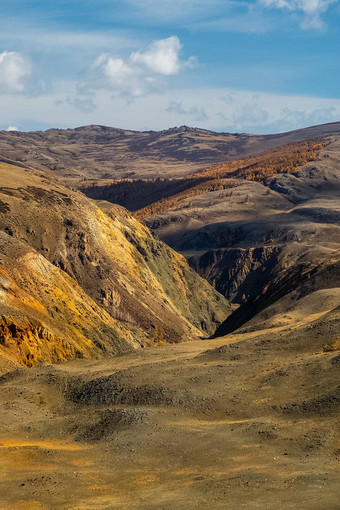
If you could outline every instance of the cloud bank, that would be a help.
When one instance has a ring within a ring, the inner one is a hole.
[[[96,92],[94,111],[89,104],[75,105],[64,98],[62,90],[38,97],[32,97],[15,94],[0,97],[0,103],[2,130],[10,126],[18,126],[22,129],[38,129],[54,127],[64,128],[90,124],[98,124],[137,130],[163,129],[184,124],[218,131],[264,133],[281,132],[327,122],[340,121],[340,99],[269,94],[252,91],[241,91],[230,89],[175,89],[165,94],[158,92],[151,92],[129,103],[119,95],[113,96],[110,90],[101,89]],[[73,91],[69,88],[70,96]],[[32,118],[36,124],[32,125]]]
[[[29,63],[20,53],[5,51],[0,54],[0,93],[19,93],[24,91],[25,87],[25,81],[31,74],[31,67]]]

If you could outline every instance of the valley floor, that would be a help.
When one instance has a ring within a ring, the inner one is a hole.
[[[101,361],[82,360],[9,372],[1,377],[0,450],[0,508],[6,510],[65,509],[70,510],[99,509],[264,509],[335,510],[340,508],[340,438],[338,417],[340,373],[339,306],[331,310],[287,325],[274,324],[266,330],[230,335],[222,338],[139,350],[132,354]]]

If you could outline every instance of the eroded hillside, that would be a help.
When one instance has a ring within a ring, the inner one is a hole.
[[[226,190],[217,190],[182,199],[167,211],[147,219],[147,224],[157,232],[160,237],[176,249],[186,255],[191,265],[222,293],[241,307],[228,319],[228,327],[222,331],[226,333],[234,330],[261,311],[293,290],[307,294],[326,285],[330,288],[339,287],[340,279],[338,264],[340,256],[339,198],[340,184],[340,142],[334,137],[321,151],[316,160],[289,173],[280,168],[280,172],[258,182],[245,179],[223,178]],[[286,312],[284,303],[282,313]]]
[[[2,240],[2,264],[3,278],[1,282],[2,352],[7,359],[31,365],[41,361],[58,361],[66,358],[95,356],[119,352],[131,346],[157,344],[161,342],[176,342],[212,333],[229,312],[230,308],[226,300],[189,268],[184,258],[153,237],[147,229],[118,206],[105,207],[105,213],[83,195],[64,188],[42,174],[3,163],[0,169],[0,225]]]
[[[218,176],[219,188],[181,197],[161,214],[146,219],[156,236],[121,207],[102,201],[96,203],[42,174],[8,164],[0,164],[0,371],[0,414],[0,507],[13,510],[94,509],[197,510],[203,508],[249,510],[287,508],[303,510],[337,509],[339,500],[340,276],[340,141],[334,136],[321,145],[308,165],[284,166],[248,181],[247,174]],[[233,313],[227,300],[189,268],[184,258],[159,240],[164,239],[188,258],[191,265],[233,302]],[[258,160],[250,172],[262,170]],[[132,349],[141,345],[155,348]]]

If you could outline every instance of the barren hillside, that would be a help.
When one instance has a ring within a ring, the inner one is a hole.
[[[187,257],[191,265],[223,294],[241,306],[228,321],[228,328],[221,331],[232,331],[275,301],[279,301],[292,290],[307,294],[322,287],[322,285],[339,286],[340,232],[339,222],[340,218],[339,202],[340,180],[340,142],[334,137],[329,145],[323,148],[318,159],[289,174],[281,173],[260,182],[237,179],[222,179],[226,189],[209,192],[183,199],[165,212],[147,219],[146,223],[164,240]],[[282,313],[285,313],[286,302],[282,302]]]
[[[184,258],[153,237],[147,229],[120,207],[109,206],[106,214],[80,193],[70,191],[42,174],[3,163],[0,168],[1,302],[1,353],[6,359],[30,365],[43,361],[56,361],[77,357],[88,357],[116,353],[133,346],[148,345],[162,341],[176,342],[199,335],[209,335],[228,314],[229,306],[225,299],[189,268]]]
[[[298,301],[283,325],[280,313],[274,323],[260,326],[256,332],[231,335],[216,340],[192,342],[143,350],[111,360],[92,361],[82,360],[59,365],[21,369],[0,378],[0,469],[0,507],[18,510],[25,508],[87,510],[92,509],[197,510],[201,508],[249,510],[258,509],[275,510],[279,507],[303,510],[337,510],[340,495],[339,478],[340,441],[338,424],[340,367],[339,295],[320,292],[311,308],[307,298]]]
[[[136,178],[175,177],[186,176],[196,170],[217,163],[265,151],[271,148],[289,143],[329,136],[340,133],[340,123],[332,123],[275,135],[256,135],[220,133],[184,126],[158,132],[154,131],[140,132],[93,125],[68,130],[54,129],[32,132],[0,132],[0,158],[22,163],[35,169],[51,171],[57,176],[77,186],[85,180],[108,180],[126,178]]]

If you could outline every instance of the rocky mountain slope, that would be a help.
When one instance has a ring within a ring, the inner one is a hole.
[[[306,294],[329,286],[331,288],[340,286],[339,262],[340,256],[340,212],[338,199],[340,190],[340,141],[334,136],[330,144],[322,149],[318,159],[289,174],[279,174],[261,182],[231,179],[233,187],[224,191],[214,191],[185,199],[166,212],[147,219],[147,224],[156,231],[159,236],[177,250],[186,255],[191,265],[222,293],[241,307],[228,320],[228,327],[219,331],[226,333],[234,330],[261,311],[293,290],[301,294]],[[282,301],[282,314],[288,302]],[[227,187],[229,179],[224,179]]]
[[[211,334],[230,311],[227,301],[187,266],[184,258],[153,237],[147,229],[120,207],[107,205],[105,213],[82,194],[68,190],[39,172],[3,163],[0,167],[0,223],[1,251],[0,308],[1,356],[9,362],[32,365],[42,361],[54,362],[75,357],[93,357],[121,352],[136,346],[157,344],[161,342],[174,342]]]
[[[4,161],[9,160],[22,163],[34,169],[48,171],[76,186],[83,184],[84,179],[107,180],[126,178],[145,178],[186,176],[196,170],[212,164],[261,152],[288,143],[328,136],[340,133],[340,123],[332,123],[275,135],[258,135],[219,133],[183,126],[158,132],[153,131],[139,132],[94,125],[65,130],[57,129],[24,133],[0,131],[0,157]]]

